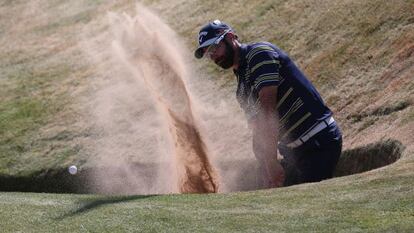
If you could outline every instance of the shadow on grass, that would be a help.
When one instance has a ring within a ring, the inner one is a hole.
[[[16,175],[0,174],[0,191],[27,192],[36,192],[59,193],[88,193],[88,178],[89,172],[84,172],[81,174],[74,176],[69,174],[66,168],[60,168],[56,169],[49,169],[37,171],[26,175]]]
[[[154,197],[159,195],[138,195],[134,196],[129,196],[113,197],[109,197],[97,198],[93,200],[91,200],[81,201],[77,203],[80,207],[71,211],[60,216],[55,218],[55,220],[62,220],[68,217],[70,217],[87,212],[99,207],[112,204],[128,202],[132,201]]]
[[[29,174],[21,175],[16,175],[0,174],[0,191],[27,192],[61,193],[75,193],[79,194],[98,193],[102,193],[95,189],[95,182],[92,178],[98,174],[102,174],[118,176],[118,183],[122,182],[125,167],[113,167],[99,167],[81,168],[76,175],[71,175],[66,168],[46,169],[33,172]],[[156,182],[156,171],[159,165],[154,163],[155,164],[137,164],[131,165],[138,181],[142,181],[148,186],[142,187],[143,190],[147,190],[149,185]]]

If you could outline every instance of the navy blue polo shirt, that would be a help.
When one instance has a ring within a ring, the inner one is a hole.
[[[258,93],[262,87],[273,85],[278,87],[277,96],[277,109],[279,121],[279,141],[282,143],[289,143],[297,139],[304,134],[315,125],[332,115],[332,111],[328,108],[315,88],[289,57],[286,53],[271,43],[265,42],[259,42],[261,43],[241,44],[239,69],[234,71],[238,81],[237,94],[237,99],[245,113],[248,120],[255,117],[258,111],[259,106],[258,99]]]

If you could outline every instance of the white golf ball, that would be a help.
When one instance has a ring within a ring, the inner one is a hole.
[[[73,165],[68,168],[68,172],[73,175],[75,175],[76,174],[78,169],[77,168],[75,165]]]

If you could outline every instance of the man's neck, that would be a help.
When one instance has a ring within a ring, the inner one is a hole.
[[[241,45],[238,41],[236,44],[236,46],[234,54],[234,60],[233,69],[237,71],[239,67],[240,63],[240,59]]]

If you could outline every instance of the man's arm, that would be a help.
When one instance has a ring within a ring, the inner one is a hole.
[[[277,158],[278,127],[278,122],[276,109],[277,95],[277,86],[266,86],[261,88],[258,94],[258,100],[260,105],[258,114],[252,122],[253,136],[253,148],[255,155],[263,169],[262,174],[266,187],[270,188],[283,186],[284,178],[284,171]]]

